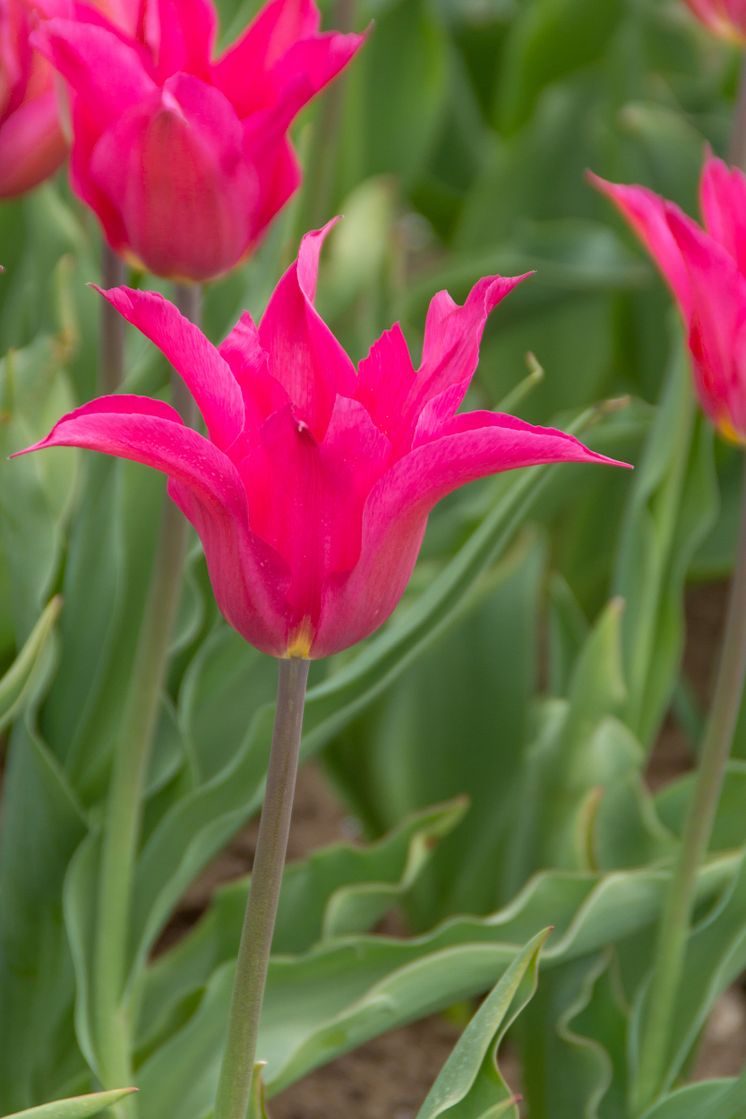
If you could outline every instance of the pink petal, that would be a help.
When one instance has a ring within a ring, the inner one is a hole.
[[[691,309],[691,297],[687,272],[675,239],[669,229],[668,214],[674,209],[684,220],[691,221],[678,208],[674,207],[646,188],[635,186],[627,186],[610,183],[589,172],[588,177],[591,183],[614,202],[648,249],[673,291],[687,320]]]
[[[158,87],[145,69],[142,55],[135,44],[129,44],[111,28],[75,20],[52,19],[42,24],[34,39],[34,44],[46,56],[85,104],[86,115],[91,130],[99,132],[109,124],[117,120],[133,105],[153,95]]]
[[[360,552],[363,506],[369,490],[385,470],[390,456],[390,445],[358,402],[341,396],[336,401],[323,442],[317,442],[308,427],[296,419],[290,406],[273,415],[263,427],[261,448],[254,448],[241,467],[249,498],[252,530],[279,554],[290,569],[288,603],[298,629],[304,621],[313,628],[318,620],[322,589],[329,578],[354,567]],[[278,463],[282,463],[282,497],[278,495]]]
[[[23,104],[0,124],[0,197],[8,197],[23,193],[40,183],[55,171],[63,163],[67,150],[67,144],[61,130],[59,119],[60,112],[55,92],[51,90]]]
[[[730,168],[723,162],[710,156],[705,163],[700,186],[701,205],[705,226],[710,236],[724,248],[735,260],[742,272],[746,272],[746,177],[738,168]]]
[[[194,398],[206,424],[211,440],[223,450],[228,450],[243,430],[244,410],[241,392],[229,366],[196,325],[183,316],[176,307],[158,293],[119,287],[106,291],[95,288],[127,320],[155,344],[182,378]]]
[[[205,438],[183,424],[174,409],[156,400],[123,394],[100,398],[65,416],[55,425],[48,437],[19,454],[54,446],[77,446],[128,459],[159,469],[169,476],[169,493],[194,525],[202,540],[216,598],[227,619],[251,642],[272,655],[283,655],[287,646],[287,626],[282,599],[286,577],[275,556],[249,533],[245,492],[233,462]]]
[[[269,415],[287,406],[289,402],[287,394],[284,389],[269,373],[268,356],[261,346],[257,328],[248,312],[244,312],[236,325],[218,348],[219,355],[228,363],[242,393],[246,419],[245,425],[251,429],[252,434],[257,434],[260,426]]]
[[[300,169],[291,145],[283,135],[273,143],[268,136],[259,134],[261,130],[253,128],[251,136],[246,136],[244,150],[246,159],[252,167],[257,178],[257,198],[251,215],[250,242],[252,247],[257,243],[269,224],[299,187],[301,180]]]
[[[481,279],[473,286],[463,306],[457,304],[446,291],[438,292],[431,301],[426,319],[422,361],[416,382],[405,406],[408,416],[415,418],[419,415],[425,403],[451,386],[457,386],[459,391],[453,393],[454,411],[465,395],[477,365],[481,340],[488,315],[516,286],[531,274],[515,277],[492,276]]]
[[[284,387],[298,414],[311,429],[318,442],[323,436],[337,395],[354,397],[356,390],[356,374],[350,359],[313,306],[320,251],[325,237],[335,222],[330,222],[323,229],[307,234],[302,240],[297,260],[282,277],[269,302],[259,327],[260,343],[268,355],[270,373]]]
[[[262,10],[237,42],[230,47],[214,67],[215,82],[229,97],[242,118],[269,104],[273,100],[275,85],[266,79],[272,69],[295,41],[315,35],[319,25],[319,12],[313,0],[271,0]]]
[[[181,74],[169,79],[157,101],[136,106],[102,136],[91,158],[91,178],[120,213],[128,249],[156,274],[194,280],[210,279],[235,265],[249,245],[251,215],[257,184],[243,158],[242,129],[232,109],[220,92],[187,75]]]
[[[397,322],[372,345],[368,355],[360,362],[356,397],[366,408],[379,428],[393,443],[398,444],[404,432],[409,435],[409,426],[403,423],[405,404],[414,388],[416,376],[407,343],[400,326]]]
[[[365,35],[330,33],[295,43],[277,64],[271,73],[275,99],[283,108],[289,123],[306,104],[339,74],[365,43]]]
[[[695,382],[703,407],[717,425],[731,417],[731,398],[743,392],[743,375],[736,358],[737,341],[746,325],[746,280],[729,253],[710,237],[688,221],[682,221],[677,212],[669,216],[670,227],[687,266],[692,296],[692,308],[689,325],[689,344],[694,360]]]
[[[509,416],[491,413],[473,413],[453,419],[454,432],[419,447],[395,463],[373,488],[365,505],[360,559],[350,576],[329,587],[323,603],[319,628],[313,647],[314,658],[329,655],[364,638],[384,622],[396,606],[408,582],[418,554],[429,513],[433,506],[452,490],[485,475],[526,466],[565,461],[613,463],[613,461],[591,451],[573,437],[553,429],[539,428]]]
[[[207,81],[210,77],[210,59],[214,43],[217,25],[216,13],[211,0],[158,0],[159,29],[158,64],[158,77],[162,81],[181,70]]]

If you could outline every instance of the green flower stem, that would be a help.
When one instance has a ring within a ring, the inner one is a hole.
[[[100,1080],[106,1089],[131,1081],[131,1026],[125,995],[132,887],[140,832],[143,794],[159,712],[159,704],[167,668],[169,646],[180,597],[188,524],[172,501],[164,501],[160,534],[119,735],[114,745],[114,758],[102,840],[94,954],[94,1039]],[[176,298],[183,312],[197,322],[200,311],[200,288],[177,285]],[[172,400],[187,423],[192,419],[193,403],[180,378],[172,374]],[[133,1114],[133,1100],[119,1105],[121,1114]]]
[[[215,1119],[246,1119],[251,1091],[260,1018],[286,853],[298,764],[306,686],[310,662],[299,657],[280,661],[275,722],[264,801],[249,894],[240,944],[226,1040],[215,1111]]]
[[[100,345],[99,368],[100,385],[103,393],[109,394],[117,391],[123,381],[125,324],[122,317],[107,301],[102,299],[100,314]],[[125,281],[126,271],[124,263],[119,255],[104,241],[102,248],[101,270],[102,286],[106,289],[121,285]]]
[[[640,1065],[634,1089],[634,1112],[640,1115],[665,1086],[666,1068],[671,1033],[689,933],[698,872],[707,852],[741,702],[746,672],[746,461],[745,457],[740,535],[714,697],[705,734],[693,796],[687,814],[679,854],[664,902],[640,1044]]]

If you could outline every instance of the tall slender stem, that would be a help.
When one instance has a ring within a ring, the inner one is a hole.
[[[118,391],[123,379],[124,369],[125,322],[120,314],[105,300],[101,300],[100,315],[100,341],[99,374],[101,390],[106,394]],[[120,285],[124,282],[126,274],[125,264],[120,257],[104,240],[102,248],[101,270],[102,286],[106,289]]]
[[[159,538],[129,688],[114,755],[99,867],[99,883],[94,954],[94,1028],[99,1077],[106,1088],[122,1087],[131,1081],[131,1045],[128,1009],[123,997],[126,983],[132,885],[140,830],[143,793],[158,716],[160,698],[167,670],[169,645],[180,597],[188,525],[172,501],[164,502]],[[172,376],[172,397],[187,423],[192,413],[192,401],[175,372]],[[199,318],[199,290],[180,288],[176,296],[184,312]],[[132,1114],[133,1102],[129,1099],[118,1106],[122,1114]]]
[[[679,855],[664,902],[640,1047],[640,1066],[634,1090],[634,1110],[637,1115],[650,1104],[663,1087],[670,1035],[682,973],[696,889],[697,873],[707,852],[739,710],[746,676],[746,460],[745,456],[740,533],[736,564],[731,587],[726,626],[713,701],[707,726],[693,795],[686,818]]]
[[[306,686],[310,661],[294,658],[280,661],[276,713],[265,795],[249,894],[239,950],[226,1042],[215,1110],[215,1119],[246,1119],[252,1083],[260,1018],[287,846],[299,755]]]

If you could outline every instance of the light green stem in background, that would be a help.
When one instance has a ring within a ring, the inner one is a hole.
[[[640,1041],[640,1065],[633,1091],[633,1110],[637,1116],[650,1105],[665,1086],[667,1057],[688,940],[698,872],[707,852],[741,702],[746,674],[746,462],[745,458],[740,535],[715,692],[707,726],[692,798],[686,818],[679,854],[665,898]]]
[[[310,662],[303,658],[280,660],[276,713],[265,795],[247,905],[239,951],[226,1040],[215,1111],[215,1119],[246,1119],[251,1091],[260,1018],[286,853],[299,756],[306,686]]]
[[[109,394],[117,391],[122,383],[124,371],[124,356],[125,322],[119,312],[102,298],[100,312],[99,384],[103,393]],[[102,248],[101,270],[102,278],[102,287],[106,289],[120,285],[125,282],[126,274],[125,265],[120,256],[104,241]]]
[[[100,858],[94,956],[94,1039],[100,1080],[105,1089],[131,1082],[131,1024],[124,998],[129,940],[132,885],[140,831],[143,794],[159,712],[160,699],[166,675],[170,642],[180,597],[188,524],[171,500],[164,501],[160,533],[120,731],[116,741]],[[178,284],[175,297],[184,314],[198,322],[200,311],[200,288]],[[193,403],[180,378],[172,374],[172,401],[188,424],[192,415]],[[133,1114],[133,1099],[119,1105],[120,1114]]]

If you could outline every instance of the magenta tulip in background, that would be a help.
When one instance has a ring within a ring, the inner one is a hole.
[[[673,204],[643,187],[612,184],[592,175],[591,181],[614,201],[654,258],[677,299],[688,330],[688,341],[693,361],[694,380],[703,409],[726,438],[746,445],[746,178],[743,173],[708,154],[701,179],[700,193],[704,230]]]
[[[712,32],[720,37],[746,45],[746,0],[685,0],[686,4],[702,23]]]
[[[159,347],[185,381],[203,416],[208,438],[185,426],[173,407],[151,398],[127,395],[105,396],[63,417],[45,440],[32,447],[79,446],[142,462],[169,475],[169,493],[201,536],[216,600],[229,623],[251,643],[268,654],[320,657],[342,650],[365,637],[384,622],[396,606],[412,573],[431,508],[452,490],[482,476],[513,468],[560,461],[611,462],[560,431],[533,426],[508,415],[483,411],[457,413],[476,368],[481,337],[488,314],[522,278],[488,277],[478,281],[461,307],[445,291],[434,296],[427,315],[421,365],[416,371],[398,324],[377,340],[357,370],[314,307],[319,254],[328,227],[303,238],[298,258],[281,279],[257,328],[246,313],[220,347],[215,347],[161,295],[121,288],[102,293],[116,309]]]
[[[211,0],[161,0],[143,7],[136,36],[125,36],[104,21],[50,20],[37,40],[71,90],[73,141],[71,172],[73,188],[95,212],[113,249],[158,275],[203,282],[226,271],[243,259],[299,185],[300,172],[286,132],[299,110],[339,73],[363,43],[362,35],[319,34],[319,13],[313,0],[270,0],[241,38],[216,61],[212,60],[217,17]]]

